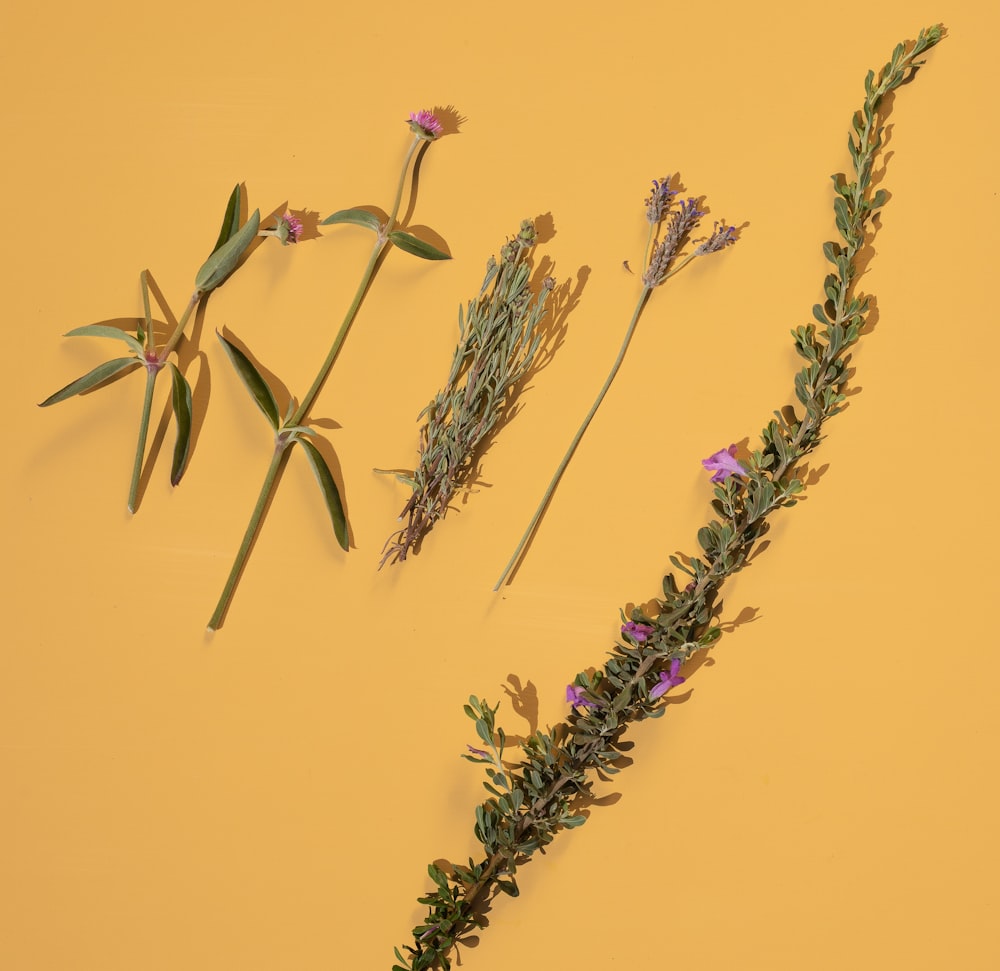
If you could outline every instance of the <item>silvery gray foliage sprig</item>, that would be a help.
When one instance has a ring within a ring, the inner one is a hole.
[[[522,221],[518,234],[501,248],[499,261],[491,256],[478,298],[469,302],[464,316],[459,307],[459,339],[446,383],[417,418],[426,420],[420,430],[419,462],[412,472],[393,474],[413,489],[398,519],[405,524],[386,541],[381,563],[401,561],[445,514],[454,495],[468,486],[478,461],[502,419],[508,415],[519,385],[532,370],[543,338],[539,328],[555,279],[544,277],[539,294],[531,294],[529,257],[538,236],[531,220]]]
[[[471,929],[485,927],[482,906],[498,891],[517,896],[516,870],[538,849],[550,843],[560,831],[585,822],[579,802],[589,796],[594,777],[618,772],[619,744],[629,724],[664,714],[663,696],[686,680],[679,672],[694,653],[712,645],[721,634],[714,607],[723,583],[742,568],[776,509],[793,506],[802,488],[800,463],[820,442],[825,421],[843,410],[849,348],[859,340],[870,305],[868,298],[853,292],[869,218],[886,202],[885,190],[872,191],[872,166],[881,143],[882,97],[911,77],[921,62],[915,59],[943,37],[940,26],[924,29],[910,46],[898,45],[878,76],[867,73],[863,108],[854,117],[850,148],[855,178],[835,175],[834,219],[842,241],[824,243],[823,254],[834,268],[824,281],[825,301],[813,307],[814,322],[793,329],[794,349],[807,362],[795,378],[795,394],[802,408],[778,410],[762,431],[760,447],[740,460],[735,446],[721,449],[702,462],[715,485],[712,507],[717,517],[698,531],[699,555],[669,558],[686,580],[682,588],[672,572],[663,578],[663,598],[653,612],[634,609],[602,670],[580,672],[565,690],[571,714],[548,732],[538,731],[523,742],[517,759],[505,758],[505,735],[494,719],[498,708],[473,695],[464,709],[476,726],[478,741],[463,757],[485,766],[488,799],[476,809],[475,835],[482,847],[482,856],[447,871],[433,863],[427,870],[435,886],[419,900],[429,911],[403,953],[397,948],[394,971],[451,968],[451,951]]]

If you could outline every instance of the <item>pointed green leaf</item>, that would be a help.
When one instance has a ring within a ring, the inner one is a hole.
[[[196,289],[204,293],[212,290],[221,284],[235,268],[241,256],[256,236],[259,228],[260,218],[259,210],[255,210],[245,225],[228,239],[225,243],[212,253],[197,273],[195,283]]]
[[[219,250],[238,231],[239,227],[241,196],[241,188],[238,183],[232,192],[228,202],[218,239],[213,249],[213,253]]]
[[[63,336],[96,336],[122,340],[141,357],[144,352],[143,345],[131,335],[120,329],[112,326],[96,324],[92,324],[76,328],[68,332]]]
[[[321,221],[320,225],[326,225],[342,223],[348,223],[362,226],[370,229],[377,233],[381,232],[381,225],[379,219],[373,214],[365,210],[357,208],[352,208],[335,212]]]
[[[218,330],[217,335],[234,367],[245,386],[275,431],[279,428],[278,408],[272,391],[254,365],[242,350],[227,340]]]
[[[395,245],[406,252],[427,260],[446,260],[451,259],[450,255],[441,251],[410,234],[400,231],[393,231],[388,237]]]
[[[323,456],[313,444],[305,439],[297,438],[296,440],[303,448],[323,493],[338,543],[344,551],[349,551],[349,543],[346,518],[344,512],[342,502],[334,479]]]
[[[143,270],[140,275],[140,280],[144,309],[144,317],[145,327],[142,323],[137,326],[137,337],[140,342],[144,344],[149,339],[149,349],[154,350],[152,334],[153,334],[149,296],[148,277],[148,270]]]
[[[61,389],[40,403],[38,407],[45,407],[86,391],[98,385],[124,370],[139,363],[134,357],[113,359],[100,365],[85,375]]]
[[[192,392],[189,384],[178,368],[170,361],[172,381],[172,405],[177,424],[177,436],[173,456],[170,481],[172,486],[177,486],[185,471],[189,454],[192,420]]]

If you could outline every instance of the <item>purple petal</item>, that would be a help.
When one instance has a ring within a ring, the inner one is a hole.
[[[706,470],[715,471],[710,481],[714,483],[722,482],[732,475],[746,476],[749,471],[735,458],[736,448],[734,443],[727,449],[720,450],[714,453],[708,458],[702,460],[702,464]]]
[[[660,681],[649,691],[649,696],[651,700],[657,699],[668,691],[671,686],[669,678],[664,672],[659,675]]]

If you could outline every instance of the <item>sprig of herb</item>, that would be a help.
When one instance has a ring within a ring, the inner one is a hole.
[[[487,897],[500,891],[517,896],[516,870],[539,848],[551,842],[560,830],[580,825],[586,818],[577,811],[579,796],[589,793],[593,775],[617,772],[618,745],[629,724],[664,714],[663,695],[684,680],[678,671],[694,652],[710,647],[722,632],[713,619],[714,602],[725,580],[740,570],[777,509],[794,505],[803,485],[795,470],[820,441],[825,422],[843,409],[849,348],[859,340],[869,308],[869,298],[853,293],[868,221],[887,199],[884,190],[871,191],[872,166],[881,143],[880,105],[884,96],[908,79],[921,62],[915,59],[942,39],[940,26],[921,31],[913,45],[898,45],[877,78],[872,71],[865,77],[865,103],[854,119],[850,147],[855,179],[834,175],[836,225],[842,241],[825,243],[822,251],[835,270],[824,279],[825,302],[812,308],[816,322],[792,330],[796,350],[807,363],[795,377],[795,393],[803,411],[779,410],[762,431],[761,446],[741,462],[733,445],[702,461],[715,483],[713,508],[718,517],[698,531],[701,554],[670,562],[690,580],[681,590],[672,572],[663,578],[663,597],[655,617],[635,608],[602,671],[580,672],[566,690],[572,714],[549,732],[538,731],[524,742],[517,763],[503,762],[503,734],[495,725],[496,708],[473,696],[465,710],[489,747],[464,756],[487,765],[489,799],[476,809],[475,836],[483,847],[484,857],[446,872],[434,865],[428,870],[435,887],[419,900],[429,908],[425,920],[415,928],[405,956],[396,948],[394,971],[451,968],[450,953],[471,928],[485,926],[480,910]]]
[[[402,166],[392,209],[384,223],[367,209],[355,208],[338,211],[321,221],[321,225],[340,224],[358,225],[375,233],[375,241],[354,297],[326,357],[301,403],[291,401],[285,418],[281,419],[273,390],[247,355],[220,334],[219,338],[239,377],[271,426],[274,436],[274,449],[260,492],[221,595],[208,625],[208,630],[216,630],[222,623],[251,550],[282,468],[293,445],[299,443],[309,461],[322,493],[338,543],[346,552],[349,547],[348,528],[344,508],[336,482],[322,453],[306,436],[316,437],[316,431],[304,424],[309,411],[326,381],[375,273],[380,256],[389,244],[425,260],[448,260],[450,255],[395,226],[410,166],[417,154],[443,133],[442,124],[432,112],[420,111],[410,115],[408,125],[414,136]]]
[[[172,460],[170,482],[176,487],[185,472],[189,455],[192,420],[192,391],[180,369],[170,358],[197,306],[232,274],[258,233],[260,216],[256,209],[244,225],[240,226],[241,188],[237,184],[230,196],[218,239],[213,250],[196,275],[195,288],[179,320],[163,346],[157,349],[151,315],[147,269],[139,275],[144,309],[144,321],[137,323],[135,336],[109,324],[93,324],[73,329],[64,336],[94,336],[124,341],[132,354],[107,361],[48,397],[39,406],[45,407],[94,389],[115,377],[140,365],[146,369],[146,382],[128,498],[128,510],[133,513],[137,510],[139,485],[144,457],[156,380],[161,370],[169,365],[172,381],[172,405],[177,427],[177,437]]]
[[[492,256],[478,297],[468,303],[465,317],[459,307],[459,338],[446,384],[417,418],[426,419],[420,431],[419,461],[414,471],[405,473],[378,469],[374,471],[395,475],[413,490],[398,519],[406,524],[386,541],[380,566],[391,561],[401,561],[445,514],[455,493],[468,486],[480,456],[502,419],[509,414],[518,386],[533,368],[543,339],[538,326],[544,315],[547,297],[556,284],[552,277],[544,277],[540,293],[533,297],[530,287],[530,269],[528,258],[537,238],[533,222],[524,220],[517,235],[501,248],[499,262]]]
[[[649,226],[644,254],[646,265],[642,278],[642,287],[618,354],[604,383],[558,466],[514,552],[493,588],[497,592],[521,558],[527,544],[535,532],[541,519],[564,472],[618,372],[639,320],[653,290],[664,283],[695,258],[720,251],[736,241],[736,227],[717,221],[711,235],[682,258],[680,254],[705,212],[698,208],[700,203],[694,198],[683,199],[675,209],[673,203],[678,191],[670,187],[671,178],[653,180],[651,194],[645,201],[647,222]]]

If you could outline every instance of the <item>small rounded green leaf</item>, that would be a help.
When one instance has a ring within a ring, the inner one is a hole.
[[[68,332],[63,336],[93,336],[110,338],[124,341],[134,351],[141,357],[144,352],[143,345],[134,337],[121,329],[106,325],[94,324],[78,327]]]
[[[38,407],[45,407],[86,391],[100,384],[122,371],[139,363],[135,357],[113,359],[100,365],[85,375],[61,389],[40,403]]]
[[[347,524],[342,502],[336,484],[324,458],[317,448],[310,441],[300,438],[295,439],[303,448],[322,491],[331,519],[335,535],[342,550],[349,551]]]
[[[178,368],[170,361],[172,381],[172,405],[177,424],[177,436],[173,455],[170,480],[172,486],[177,486],[186,469],[190,445],[192,421],[192,392],[189,384]]]
[[[218,330],[217,335],[243,383],[276,433],[280,425],[278,409],[273,393],[254,365],[241,349],[227,340]]]
[[[348,223],[363,226],[372,230],[377,233],[381,231],[381,223],[375,215],[365,210],[357,208],[351,208],[335,212],[321,221],[320,225],[328,225],[342,223]]]
[[[450,255],[441,251],[427,243],[410,234],[400,231],[395,231],[389,234],[389,240],[395,245],[406,252],[427,260],[445,260],[452,259]]]
[[[205,293],[214,289],[222,283],[235,268],[241,256],[256,236],[259,228],[260,218],[259,210],[255,210],[245,225],[221,246],[210,255],[196,275],[195,284],[197,290]]]

